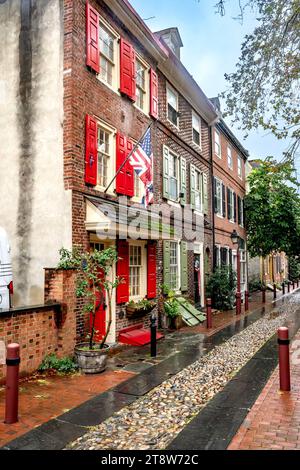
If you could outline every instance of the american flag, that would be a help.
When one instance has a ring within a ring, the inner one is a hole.
[[[146,207],[153,202],[153,156],[151,140],[151,129],[149,128],[146,132],[143,138],[131,156],[129,160],[130,163],[133,167],[136,173],[142,181],[144,185],[145,189],[145,195],[142,201]]]

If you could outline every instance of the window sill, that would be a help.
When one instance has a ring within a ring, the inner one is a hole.
[[[168,123],[172,125],[172,127],[176,128],[177,131],[180,131],[179,127],[179,123],[178,122],[176,126],[172,121],[170,121],[167,116],[167,119],[166,119]]]
[[[96,76],[99,82],[103,84],[105,86],[110,90],[117,94],[118,96],[122,96],[121,95],[119,91],[118,88],[113,87],[113,86],[108,84],[106,81],[101,78],[99,74],[96,75]]]
[[[221,219],[223,219],[225,218],[221,215],[217,213],[215,213],[216,216]]]
[[[142,113],[147,117],[149,118],[149,112],[148,110],[146,111],[139,107],[136,103],[135,101],[133,104],[134,108],[141,112]]]
[[[221,160],[222,159],[222,155],[217,155],[219,154],[215,153],[215,156]]]
[[[172,206],[175,207],[176,207],[180,208],[181,206],[180,202],[168,199],[167,198],[167,203]]]

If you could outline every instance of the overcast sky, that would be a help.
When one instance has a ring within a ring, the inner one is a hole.
[[[223,74],[233,72],[240,53],[241,44],[245,35],[253,31],[256,22],[255,15],[249,12],[245,19],[243,24],[233,18],[238,16],[238,0],[227,0],[226,16],[222,17],[215,13],[216,0],[130,0],[133,6],[139,14],[146,22],[152,31],[177,26],[179,30],[184,46],[181,53],[181,59],[183,63],[199,84],[208,97],[216,96],[227,88],[226,81]],[[235,128],[227,117],[226,122],[233,130],[244,146],[250,153],[250,159],[273,155],[279,160],[288,143],[279,141],[261,129],[259,132],[253,131],[246,140],[243,140],[243,134]]]

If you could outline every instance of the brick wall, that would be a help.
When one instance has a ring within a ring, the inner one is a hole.
[[[20,343],[20,358],[21,356],[20,371],[20,375],[26,375],[36,370],[46,355],[52,353],[60,354],[66,349],[61,347],[60,331],[57,327],[57,321],[59,314],[56,307],[50,305],[48,306],[34,307],[26,309],[15,309],[9,312],[2,312],[0,315],[0,341],[4,341],[6,345],[13,342]],[[0,383],[4,382],[6,371],[6,366],[0,364]]]
[[[221,179],[225,186],[231,188],[236,194],[238,196],[243,199],[246,193],[245,184],[246,186],[245,173],[245,161],[241,154],[228,138],[219,130],[221,143],[221,159],[214,153],[214,131],[213,134],[213,164],[214,168],[213,172],[215,177]],[[237,222],[235,223],[229,221],[227,217],[227,190],[226,193],[226,217],[224,218],[215,215],[215,243],[223,246],[225,245],[232,249],[237,249],[232,243],[230,236],[234,229],[236,230],[240,237],[246,240],[246,233],[245,228],[239,226]],[[227,146],[230,145],[232,151],[233,167],[232,171],[228,166],[227,157]],[[242,179],[238,178],[237,161],[238,154],[242,159]]]

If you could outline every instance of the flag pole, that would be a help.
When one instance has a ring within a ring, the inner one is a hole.
[[[120,166],[113,178],[110,182],[108,186],[105,188],[104,193],[106,193],[118,175],[128,160],[132,155],[135,151],[139,145],[139,144],[146,134],[151,127],[154,121],[151,121],[146,130],[142,136],[139,140],[135,145],[126,158]]]

